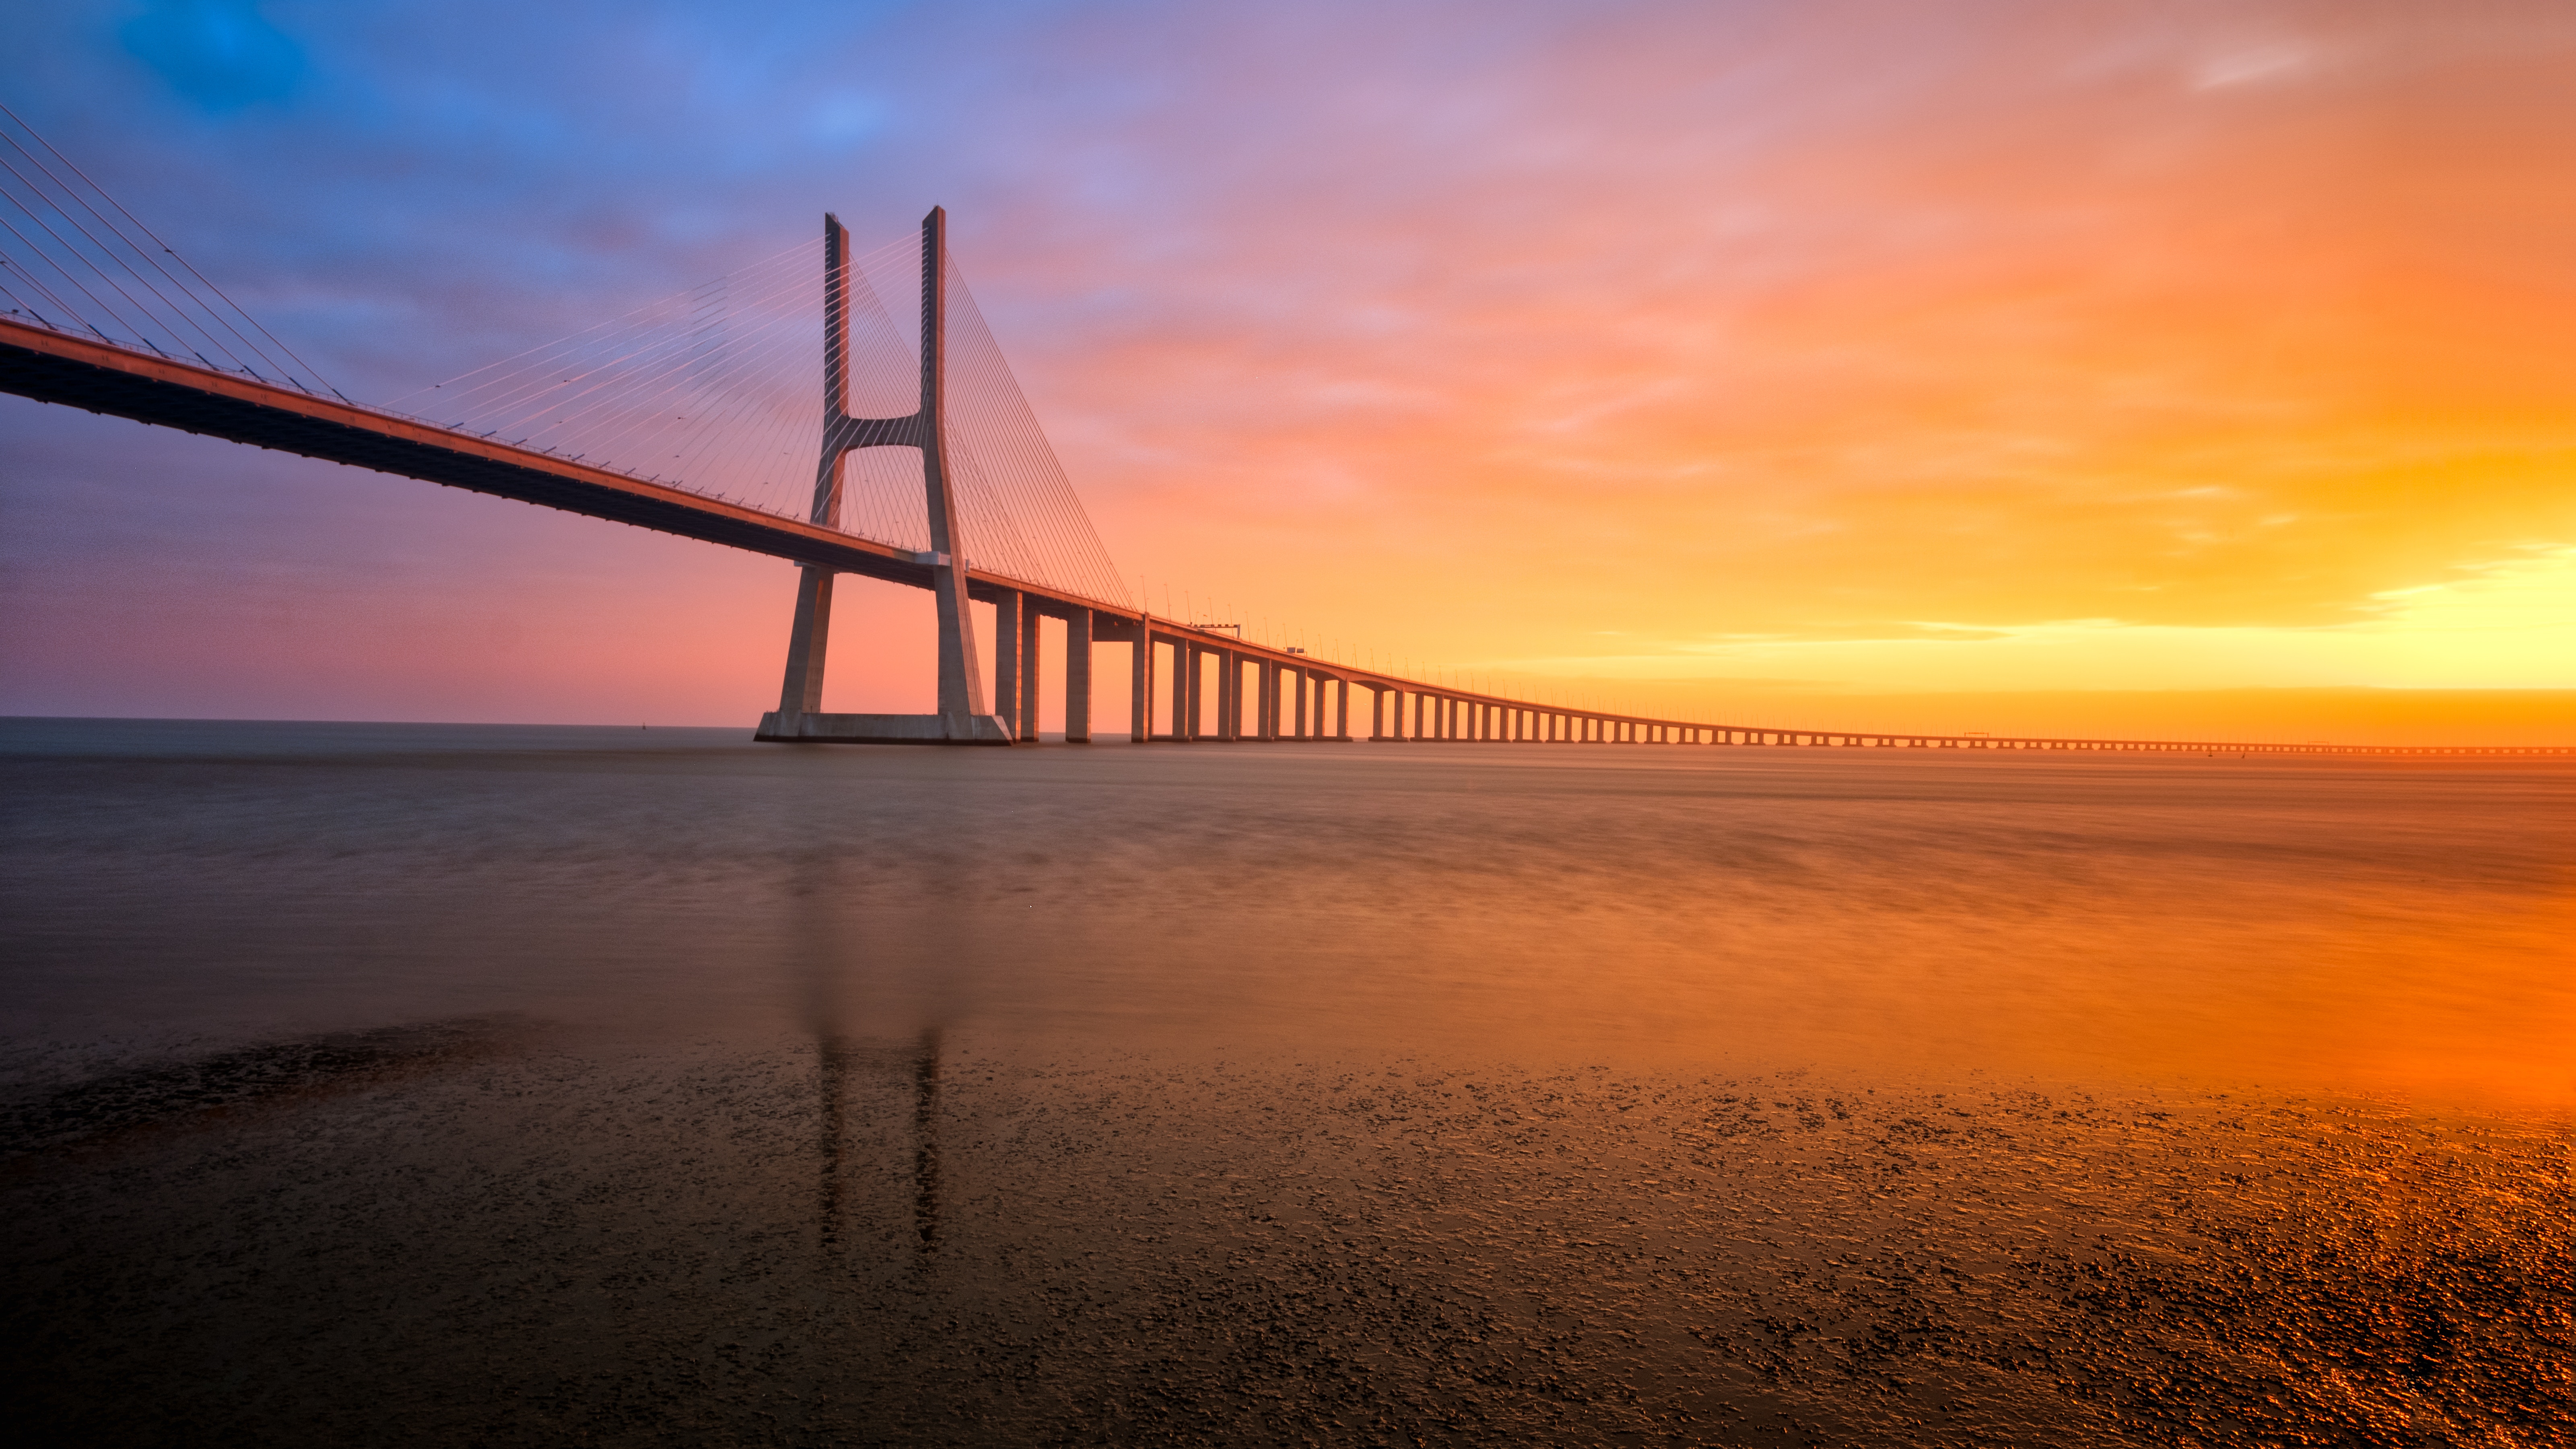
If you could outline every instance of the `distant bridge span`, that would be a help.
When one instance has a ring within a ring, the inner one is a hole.
[[[1055,617],[1067,624],[1065,738],[1091,741],[1093,643],[1127,643],[1134,742],[1324,741],[1586,743],[1933,749],[2133,755],[2353,756],[2427,758],[2576,756],[2576,748],[2345,746],[2327,744],[2014,737],[1914,732],[1793,730],[1646,716],[1537,703],[1437,685],[1315,657],[969,565],[954,570],[965,596],[997,608],[990,713],[1000,737],[945,742],[1007,743],[1037,738],[1037,619]],[[905,549],[631,475],[251,377],[0,317],[0,392],[615,521],[796,562],[810,580],[844,573],[935,591],[953,567],[948,554]],[[883,740],[887,717],[806,714],[800,730],[793,708],[764,722],[764,738]],[[821,640],[798,639],[815,660],[812,693],[819,697]]]

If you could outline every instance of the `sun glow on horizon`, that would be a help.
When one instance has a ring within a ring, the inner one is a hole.
[[[2576,548],[2541,548],[2465,571],[2467,578],[2377,593],[2370,619],[2296,628],[2135,624],[2114,619],[2051,620],[2022,624],[1915,623],[1911,637],[1676,639],[1653,651],[1494,660],[1485,666],[1521,674],[1670,680],[1753,678],[1822,690],[1987,691],[2365,687],[2387,689],[2576,689]]]

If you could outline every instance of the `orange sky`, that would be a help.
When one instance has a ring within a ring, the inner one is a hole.
[[[68,134],[133,201],[216,240],[290,223],[302,253],[211,258],[259,312],[386,398],[771,252],[836,205],[868,245],[945,201],[960,262],[1110,550],[1158,609],[1230,615],[1269,637],[1524,691],[1738,718],[1899,728],[1900,699],[1967,692],[2017,700],[1998,732],[2091,715],[2038,703],[2066,691],[2178,691],[2271,738],[2362,728],[2350,690],[2576,690],[2576,12],[2559,3],[1333,4],[1236,11],[1143,0],[1116,6],[963,7],[699,34],[669,15],[620,36],[597,79],[489,56],[546,55],[537,17],[494,9],[472,66],[396,18],[298,12],[311,75],[185,124],[131,58],[57,66],[63,86],[116,98],[133,133]],[[748,722],[774,693],[788,604],[784,568],[596,524],[178,439],[144,459],[125,424],[19,437],[17,473],[73,480],[12,510],[42,537],[99,536],[95,553],[16,562],[15,710]],[[926,708],[917,601],[846,587],[832,708]],[[2464,692],[2403,728],[2576,737],[2576,704],[2488,709]],[[220,487],[226,518],[326,493],[341,523],[177,530]],[[189,493],[137,509],[123,490],[137,477],[185,479]],[[388,620],[413,620],[399,662],[378,647]],[[2298,690],[2256,710],[2218,702],[2263,687]]]
[[[1079,477],[1136,478],[1094,506],[1130,570],[1228,600],[1245,617],[1503,676],[1702,681],[1715,700],[1802,685],[1838,691],[2576,686],[2576,263],[2576,20],[2505,9],[2492,24],[2406,22],[2395,7],[2203,9],[2105,7],[1949,41],[1884,14],[1831,6],[1738,48],[1608,26],[1510,83],[1469,88],[1479,160],[1357,220],[1296,221],[1274,249],[1163,259],[1158,313],[1087,367],[1051,355],[1022,364]],[[1326,213],[1339,178],[1289,169],[1247,205],[1263,215]],[[1349,157],[1385,119],[1364,102],[1329,108],[1328,132],[1279,141]]]

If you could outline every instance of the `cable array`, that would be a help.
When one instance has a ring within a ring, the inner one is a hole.
[[[825,413],[822,243],[819,237],[680,293],[394,401],[387,411],[920,552],[929,546],[921,454],[911,447],[871,447],[846,455],[837,495],[815,492]],[[14,113],[0,109],[0,309],[22,322],[323,395],[340,394]],[[941,256],[949,306],[945,444],[968,562],[987,571],[1107,601],[1125,602],[1127,593],[952,258]],[[916,232],[850,260],[848,413],[855,417],[906,418],[919,408],[921,235]]]
[[[720,278],[395,401],[392,407],[437,424],[919,551],[929,548],[921,454],[911,447],[872,447],[846,455],[839,493],[817,513],[815,488],[825,413],[822,242],[818,237]],[[942,258],[949,300],[945,447],[968,559],[976,568],[1108,601],[1125,602],[1127,592],[952,259]],[[921,237],[915,233],[850,259],[848,413],[861,418],[910,416],[918,408]]]
[[[317,396],[340,396],[318,374],[4,104],[0,106],[0,232],[0,306],[11,319],[301,390]]]
[[[947,455],[956,474],[969,549],[991,569],[1107,602],[1129,602],[1124,580],[1100,540],[953,260],[944,258],[948,294]]]
[[[822,431],[819,239],[538,347],[394,400],[388,407],[437,425],[801,519],[805,518]]]

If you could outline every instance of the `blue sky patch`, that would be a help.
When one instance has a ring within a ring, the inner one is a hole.
[[[302,47],[259,14],[253,0],[152,0],[144,12],[120,27],[119,35],[128,51],[152,67],[177,91],[211,113],[237,111],[257,102],[284,99],[299,81],[307,65]]]

